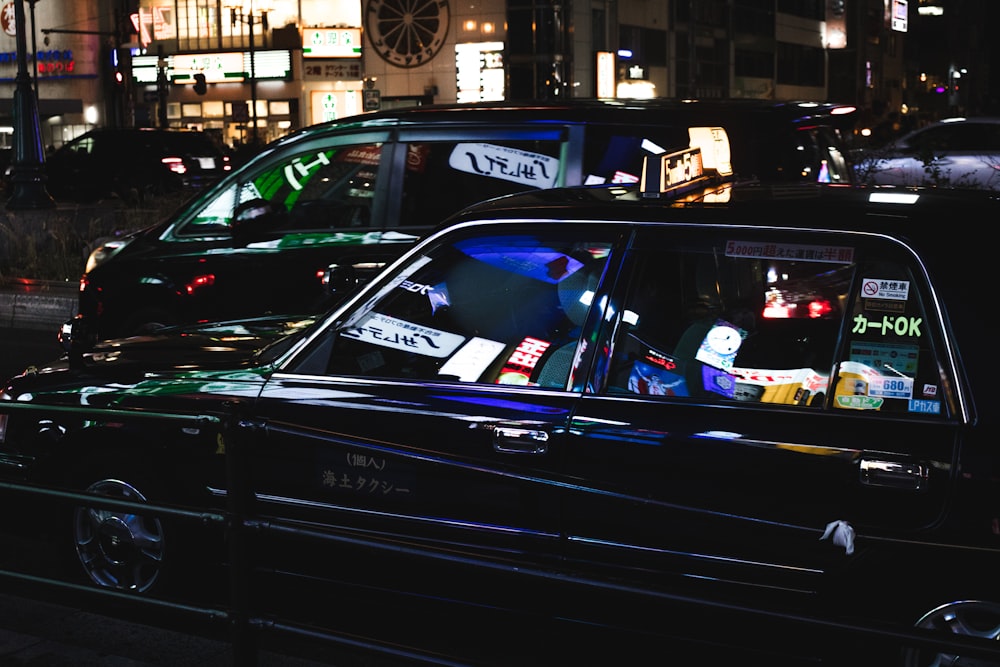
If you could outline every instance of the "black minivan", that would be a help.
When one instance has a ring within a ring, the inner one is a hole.
[[[854,121],[854,107],[831,104],[745,100],[688,101],[668,100],[626,101],[571,100],[563,103],[436,105],[381,111],[308,127],[275,142],[159,224],[104,243],[90,255],[81,284],[79,313],[60,332],[63,347],[136,333],[156,326],[280,313],[315,313],[328,305],[330,289],[322,283],[331,265],[339,265],[348,285],[374,273],[451,214],[473,203],[516,192],[583,184],[634,183],[640,179],[643,156],[699,146],[707,167],[744,181],[850,183],[852,176],[843,142]]]

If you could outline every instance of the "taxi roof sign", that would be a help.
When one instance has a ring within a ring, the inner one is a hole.
[[[731,176],[733,173],[730,143],[725,128],[717,127],[690,127],[688,130],[690,147],[701,147],[704,169],[712,170],[721,176]]]
[[[729,178],[733,173],[729,140],[726,130],[721,127],[688,127],[689,141],[688,148],[674,152],[648,156],[644,159],[641,180],[641,192],[643,197],[675,196],[692,189],[715,177]]]

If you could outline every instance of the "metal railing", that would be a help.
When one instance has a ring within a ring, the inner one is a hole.
[[[241,405],[234,403],[229,414],[177,414],[132,409],[50,406],[2,402],[0,413],[37,412],[68,415],[95,421],[152,420],[217,428],[226,441],[226,469],[227,499],[225,511],[207,511],[176,505],[136,502],[28,483],[0,482],[0,492],[53,499],[62,503],[131,511],[149,516],[165,516],[218,528],[227,537],[229,564],[228,600],[226,605],[210,606],[138,595],[20,571],[0,570],[0,580],[43,586],[51,590],[82,595],[86,598],[111,600],[140,608],[165,610],[227,628],[234,666],[251,667],[258,664],[260,637],[265,633],[302,638],[335,646],[435,665],[463,665],[468,663],[435,653],[326,628],[319,628],[259,613],[249,593],[255,588],[253,549],[248,547],[250,533],[296,538],[442,562],[498,571],[518,576],[631,596],[649,601],[695,606],[704,610],[740,614],[793,628],[808,628],[844,638],[861,639],[1000,662],[1000,646],[996,641],[973,636],[938,633],[916,627],[898,626],[877,627],[733,604],[637,587],[609,581],[490,561],[454,552],[445,552],[354,535],[334,534],[254,514],[254,490],[250,487],[248,433],[256,426],[240,418]]]

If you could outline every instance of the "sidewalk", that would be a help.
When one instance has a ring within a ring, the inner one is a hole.
[[[113,618],[71,607],[0,593],[0,667],[222,667],[234,664],[232,647],[230,643],[158,627]],[[382,664],[360,659],[354,660],[331,650],[330,655],[336,662],[321,661],[260,650],[257,655],[257,666],[262,667],[313,667]]]

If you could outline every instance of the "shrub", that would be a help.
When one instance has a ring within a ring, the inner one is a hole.
[[[170,213],[191,194],[183,191],[175,195],[161,196],[141,207],[128,205],[113,199],[87,205],[60,203],[55,208],[19,211],[5,211],[0,219],[0,283],[13,278],[26,278],[57,281],[76,281],[82,275],[88,254],[103,239],[128,233],[151,225]]]

